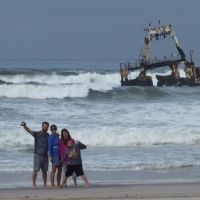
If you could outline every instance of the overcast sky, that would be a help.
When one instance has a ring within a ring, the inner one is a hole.
[[[142,31],[151,22],[151,26],[158,26],[158,20],[161,20],[162,25],[171,24],[183,49],[188,57],[191,49],[194,51],[194,59],[200,57],[200,44],[199,40],[200,20],[200,0],[0,0],[0,59],[120,59],[124,60],[129,59],[138,59],[143,39],[146,34]],[[167,56],[173,53],[177,53],[172,40],[169,38],[158,41],[154,40],[152,44],[151,56]]]

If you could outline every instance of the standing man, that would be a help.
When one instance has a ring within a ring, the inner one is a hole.
[[[48,188],[47,184],[47,180],[48,162],[48,141],[49,133],[47,133],[49,127],[49,123],[47,122],[43,122],[42,125],[42,130],[38,132],[33,131],[27,127],[25,122],[21,122],[21,126],[23,126],[26,131],[31,134],[34,138],[34,165],[33,169],[32,178],[33,188],[36,188],[36,183],[37,173],[41,168],[43,175],[43,179],[44,187],[47,188]]]

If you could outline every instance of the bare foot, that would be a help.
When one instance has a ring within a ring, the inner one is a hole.
[[[63,188],[63,185],[60,185],[59,188]]]
[[[47,189],[49,187],[47,185],[43,185],[45,186],[43,187]]]
[[[63,188],[67,188],[67,185],[65,184],[64,183]]]
[[[32,188],[35,189],[37,188],[36,185],[33,185]]]
[[[77,184],[74,184],[74,188],[77,188]]]
[[[90,188],[90,185],[85,185],[85,188]]]
[[[55,185],[52,185],[51,188],[59,188]],[[60,187],[60,186],[59,185],[59,187]]]

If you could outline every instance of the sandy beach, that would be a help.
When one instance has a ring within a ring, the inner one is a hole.
[[[72,180],[69,177],[68,186],[69,187],[61,189],[51,189],[53,188],[44,189],[42,185],[41,173],[39,172],[37,180],[37,189],[31,189],[31,172],[0,172],[0,199],[21,199],[37,200],[50,199],[102,199],[154,199],[158,200],[165,199],[177,199],[175,200],[184,199],[200,199],[200,185],[199,168],[192,168],[190,169],[178,169],[180,170],[173,169],[165,171],[125,171],[105,172],[86,171],[86,175],[87,175],[91,185],[91,188],[84,188],[84,184],[80,177],[78,180],[78,188],[73,188]],[[49,183],[49,176],[48,178],[48,185]]]
[[[26,199],[34,200],[55,199],[119,199],[117,200],[124,199],[157,199],[155,200],[168,199],[172,200],[175,199],[177,200],[182,199],[194,199],[192,200],[200,199],[200,190],[199,192],[200,183],[191,183],[187,184],[162,184],[140,185],[125,185],[127,186],[122,185],[102,186],[95,185],[88,189],[82,187],[76,188],[70,187],[63,189],[52,189],[50,188],[46,189],[40,188],[36,189],[28,188],[6,189],[0,189],[0,199],[21,199],[19,200]]]

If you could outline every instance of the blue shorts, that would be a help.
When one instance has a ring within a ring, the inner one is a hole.
[[[58,161],[60,161],[60,157],[51,157],[53,158],[52,162],[51,160],[52,166],[58,166],[62,164]]]

